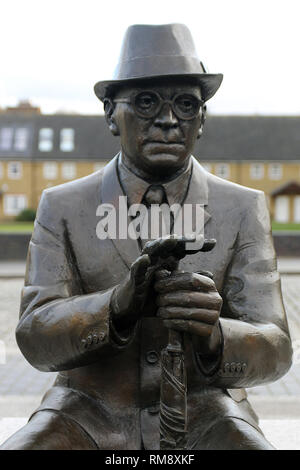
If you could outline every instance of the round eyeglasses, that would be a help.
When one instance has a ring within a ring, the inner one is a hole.
[[[201,106],[205,103],[195,95],[187,93],[182,93],[176,94],[171,100],[163,99],[156,91],[142,91],[133,94],[127,98],[121,98],[112,100],[116,103],[127,103],[131,105],[137,115],[143,118],[148,118],[148,119],[156,117],[160,112],[162,108],[165,104],[169,104],[173,112],[179,119],[186,120],[190,120],[197,117]]]

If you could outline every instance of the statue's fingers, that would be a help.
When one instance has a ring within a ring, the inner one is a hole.
[[[216,310],[203,309],[195,308],[189,308],[169,306],[170,307],[161,307],[158,309],[157,316],[165,320],[177,320],[175,319],[184,320],[189,320],[196,321],[211,325],[215,324],[219,318],[219,312]]]
[[[172,273],[171,275],[166,278],[157,279],[157,281],[154,286],[157,292],[161,293],[165,293],[173,291],[183,290],[206,291],[216,291],[215,285],[212,279],[206,276],[194,273],[185,272],[181,272],[177,271]]]
[[[148,269],[151,264],[149,256],[145,254],[141,256],[132,264],[131,269],[134,279],[136,285],[138,285],[144,282],[145,281],[145,277]]]
[[[155,279],[158,281],[168,278],[170,275],[171,274],[169,270],[165,269],[160,269],[155,272]]]
[[[177,244],[177,237],[174,235],[172,235],[167,237],[159,238],[155,240],[147,242],[143,250],[143,254],[148,254],[151,260],[155,259],[160,257],[163,258],[167,257],[175,248]]]
[[[191,308],[200,308],[216,310],[220,311],[222,304],[222,299],[217,292],[207,292],[178,291],[174,292],[170,292],[163,294],[159,294],[156,299],[156,302],[159,307],[172,306]]]

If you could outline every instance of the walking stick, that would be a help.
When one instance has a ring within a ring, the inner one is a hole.
[[[169,329],[168,345],[161,351],[161,367],[162,371],[161,380],[160,411],[160,450],[184,450],[186,444],[187,422],[187,379],[184,358],[184,353],[183,334],[174,330]],[[184,249],[187,239],[182,238],[178,243],[172,255],[177,261],[177,265],[175,270],[178,268],[179,260],[188,255],[194,254],[200,251],[206,252],[212,250],[216,243],[216,239],[204,240],[203,246],[189,250]]]

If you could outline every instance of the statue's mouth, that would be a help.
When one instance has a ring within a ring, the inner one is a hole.
[[[145,145],[149,145],[165,147],[178,146],[183,146],[186,144],[182,141],[160,141],[154,140],[152,141],[147,141],[143,144]]]

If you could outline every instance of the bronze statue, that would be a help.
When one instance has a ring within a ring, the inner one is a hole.
[[[273,449],[260,430],[257,418],[243,389],[279,379],[290,368],[292,351],[273,246],[268,211],[263,193],[225,181],[206,172],[192,155],[195,142],[202,134],[205,117],[205,102],[212,97],[221,84],[222,74],[208,74],[197,57],[189,30],[182,24],[164,25],[134,25],[127,30],[115,79],[95,84],[95,93],[104,104],[107,122],[112,133],[121,138],[121,152],[103,169],[86,177],[43,191],[30,245],[17,334],[17,341],[26,359],[40,371],[59,371],[55,383],[25,426],[3,444],[2,449],[157,449],[161,447],[195,449]],[[173,234],[150,241],[120,237],[101,239],[97,236],[97,209],[100,204],[111,204],[120,217],[119,197],[127,195],[129,205],[144,203],[147,208],[160,204],[202,204],[205,239],[216,239],[217,243],[211,251],[195,250],[194,254],[179,253],[185,239]],[[179,351],[177,368],[172,364],[174,376],[179,375],[178,390],[184,392],[182,401],[161,410],[160,386],[162,381],[162,401],[172,399],[161,371],[161,352],[167,346],[169,332]],[[177,414],[176,407],[183,426],[174,426],[175,433],[182,435],[182,440],[162,435],[169,412]]]

